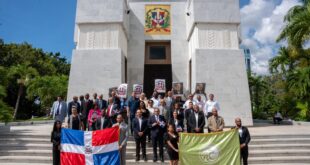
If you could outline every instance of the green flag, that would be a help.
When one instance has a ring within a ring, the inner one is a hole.
[[[181,133],[180,138],[179,151],[180,161],[181,165],[204,165],[208,164],[213,165],[240,165],[240,151],[239,134],[237,130],[233,129],[233,130],[223,132],[204,134]]]

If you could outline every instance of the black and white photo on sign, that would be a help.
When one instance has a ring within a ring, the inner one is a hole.
[[[139,84],[134,84],[133,86],[133,90],[135,93],[135,97],[138,98],[139,98],[141,94],[143,91],[143,85]]]
[[[155,90],[159,93],[165,93],[166,92],[166,88],[165,79],[155,79]]]
[[[176,95],[180,95],[178,96],[183,95],[183,82],[173,82],[173,94]]]
[[[195,94],[205,94],[205,91],[206,83],[196,83]]]
[[[117,92],[119,97],[122,98],[126,98],[127,94],[127,86],[129,85],[125,84],[122,84],[118,87]]]

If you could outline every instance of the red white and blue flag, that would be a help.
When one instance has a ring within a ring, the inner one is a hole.
[[[83,131],[67,129],[62,129],[61,134],[61,165],[119,165],[120,163],[119,147],[118,143],[119,133],[119,127],[114,127],[112,128],[108,128],[103,130],[93,131]]]

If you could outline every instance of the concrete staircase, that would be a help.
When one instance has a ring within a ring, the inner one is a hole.
[[[271,164],[275,165],[280,164],[284,165],[293,164],[301,165],[302,164],[310,164],[310,134],[306,131],[305,134],[291,135],[260,135],[252,136],[252,140],[250,146],[249,164],[255,165],[266,164]],[[20,132],[0,133],[0,164],[11,165],[19,165],[30,164],[39,165],[52,164],[52,151],[51,153],[52,146],[50,142],[50,136],[48,131],[42,131],[42,133],[34,133],[29,132]],[[152,159],[152,150],[151,143],[147,143],[147,156],[148,160],[146,163],[142,160],[135,162],[135,144],[131,136],[127,148],[127,164],[153,164]],[[168,164],[168,155],[165,153],[165,164]],[[155,164],[161,164],[159,161]]]

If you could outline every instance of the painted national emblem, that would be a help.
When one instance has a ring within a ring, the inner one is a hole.
[[[170,10],[170,5],[146,5],[145,10],[145,34],[152,35],[169,35],[171,32]]]

